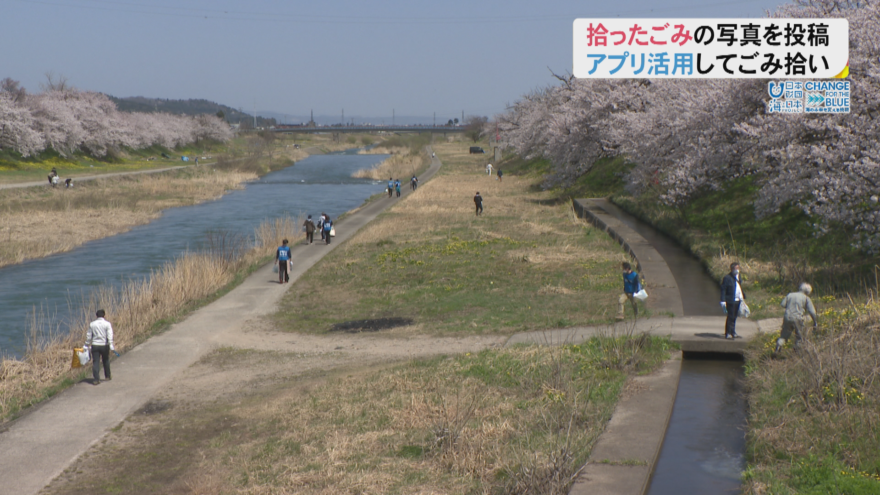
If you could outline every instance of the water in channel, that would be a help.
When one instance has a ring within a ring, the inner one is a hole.
[[[742,358],[737,355],[686,355],[683,361],[677,394],[663,444],[648,491],[648,495],[711,494],[737,494],[741,492],[740,476],[745,466],[747,403],[744,393]],[[702,265],[671,239],[607,201],[601,207],[644,237],[661,255],[675,278],[682,299],[684,316],[721,316],[718,303],[720,292],[718,283],[710,277]]]
[[[385,159],[387,155],[359,155],[349,152],[312,156],[289,167],[266,175],[216,200],[197,205],[168,209],[155,221],[122,234],[90,242],[72,251],[0,269],[0,356],[20,356],[24,352],[28,325],[28,316],[35,308],[42,308],[59,322],[59,331],[70,331],[66,326],[69,305],[76,307],[79,301],[89,290],[106,283],[120,284],[122,280],[142,277],[188,250],[196,251],[205,247],[209,232],[225,232],[252,236],[255,227],[263,220],[287,215],[295,216],[302,213],[316,215],[325,212],[333,218],[360,205],[370,196],[383,190],[384,182],[351,178],[353,171],[372,166]]]
[[[743,389],[743,368],[741,359],[718,359],[718,356],[695,358],[691,357],[683,360],[678,390],[664,441],[647,494],[652,495],[706,494],[717,495],[741,493],[740,476],[745,467],[744,459],[747,404]]]

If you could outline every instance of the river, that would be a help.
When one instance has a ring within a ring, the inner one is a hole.
[[[76,308],[84,294],[103,284],[119,284],[125,280],[142,277],[188,250],[200,250],[205,246],[209,232],[219,231],[252,236],[254,228],[264,220],[288,215],[311,214],[316,216],[325,211],[332,218],[361,205],[370,195],[383,191],[384,183],[366,179],[355,179],[350,176],[356,170],[372,166],[382,161],[388,155],[358,155],[352,150],[346,152],[312,156],[284,169],[270,173],[255,181],[247,183],[244,189],[232,191],[216,200],[197,205],[167,209],[160,218],[122,234],[89,242],[75,250],[0,269],[0,356],[21,356],[25,350],[29,316],[35,308],[49,314],[57,324],[57,331],[68,332],[67,322],[71,307]]]

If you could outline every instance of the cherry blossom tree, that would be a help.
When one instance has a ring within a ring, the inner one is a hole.
[[[569,183],[588,171],[598,158],[623,154],[635,165],[628,177],[630,189],[637,193],[647,187],[658,189],[665,204],[681,204],[706,191],[723,187],[726,181],[752,174],[760,187],[754,205],[758,216],[772,214],[785,205],[795,205],[812,217],[819,232],[841,225],[857,232],[857,244],[868,251],[880,251],[880,108],[880,5],[860,1],[812,0],[785,5],[771,15],[790,18],[846,17],[850,26],[849,80],[852,88],[851,114],[769,114],[766,80],[576,80],[561,77],[562,84],[526,95],[497,119],[505,138],[522,157],[548,157],[554,166],[546,184]]]
[[[66,157],[81,151],[97,158],[127,148],[138,149],[156,145],[173,148],[204,139],[223,141],[231,139],[232,133],[227,124],[214,115],[185,116],[162,113],[136,113],[120,112],[107,96],[99,93],[79,90],[69,85],[65,79],[51,79],[41,93],[29,94],[14,80],[7,78],[0,82],[0,147],[14,150],[24,156],[29,156],[50,148]]]
[[[25,157],[37,153],[45,148],[45,143],[40,133],[33,129],[34,120],[29,110],[16,102],[15,96],[3,90],[0,94],[0,148],[11,149]]]

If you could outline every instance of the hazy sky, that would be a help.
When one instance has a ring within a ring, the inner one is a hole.
[[[554,83],[548,68],[563,75],[572,69],[572,21],[579,17],[757,17],[781,4],[782,0],[668,0],[664,2],[643,0],[580,1],[566,0],[449,0],[419,1],[321,0],[303,1],[247,0],[3,0],[0,4],[0,78],[11,77],[36,92],[49,71],[65,76],[76,87],[121,96],[143,96],[175,99],[204,98],[252,112],[255,102],[258,110],[305,115],[313,108],[316,114],[363,116],[417,115],[437,115],[439,120],[465,114],[493,115],[524,93]]]

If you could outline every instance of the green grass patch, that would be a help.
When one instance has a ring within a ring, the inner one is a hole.
[[[607,322],[615,314],[617,296],[622,284],[618,268],[620,262],[629,258],[617,243],[575,217],[570,205],[546,201],[547,193],[529,191],[533,181],[512,178],[502,184],[484,175],[477,166],[483,158],[467,155],[467,148],[460,143],[443,143],[434,147],[445,165],[437,176],[364,228],[360,234],[329,254],[293,285],[283,299],[274,320],[280,330],[313,333],[327,333],[333,324],[354,320],[402,316],[415,320],[415,331],[440,334],[467,333],[502,333]],[[478,187],[483,191],[486,207],[482,217],[474,217],[471,189]]]

